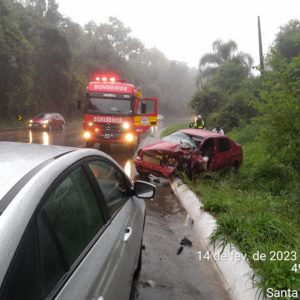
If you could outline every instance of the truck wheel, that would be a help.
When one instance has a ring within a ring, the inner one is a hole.
[[[86,141],[86,148],[93,148],[94,146],[94,142],[90,141]]]

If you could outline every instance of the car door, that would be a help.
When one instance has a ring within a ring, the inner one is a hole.
[[[214,138],[208,138],[204,140],[200,147],[200,152],[202,159],[204,159],[206,163],[205,170],[211,170],[211,171],[215,170],[216,167],[218,163],[218,158],[216,155],[216,139]]]
[[[131,186],[130,182],[123,172],[109,161],[103,159],[101,160],[91,160],[88,164],[100,188],[103,195],[111,218],[111,222],[105,233],[109,240],[111,250],[109,259],[107,259],[106,278],[98,281],[99,282],[95,296],[102,296],[106,299],[128,299],[131,287],[135,264],[140,251],[143,231],[144,218],[143,205],[143,201],[129,197],[128,192]]]
[[[218,170],[226,168],[231,166],[232,162],[232,150],[230,142],[228,138],[224,137],[220,137],[216,139],[217,145],[217,150],[214,157],[214,170]]]
[[[54,112],[51,116],[52,122],[52,127],[54,128],[58,128],[59,126],[59,119],[57,114],[55,113]]]
[[[158,106],[158,99],[156,98],[142,98],[138,103],[137,111],[137,115],[135,116],[134,117],[134,125],[138,133],[142,133],[146,132],[149,128],[153,126],[157,126],[158,122],[157,120]]]
[[[121,203],[114,201],[112,208],[113,212],[110,217],[103,196],[92,172],[87,164],[76,164],[62,174],[46,193],[28,226],[11,265],[2,288],[0,298],[5,300],[24,299],[99,299],[125,299],[129,297],[133,268],[132,263],[140,246],[143,220],[141,212],[138,215],[138,207],[133,199],[128,196],[128,190],[122,190],[123,195]],[[130,236],[126,230],[128,226],[139,231],[132,230]],[[109,165],[113,168],[122,173],[113,163]],[[138,245],[130,243],[138,238]],[[137,228],[133,220],[139,220]],[[129,239],[124,241],[125,235]]]

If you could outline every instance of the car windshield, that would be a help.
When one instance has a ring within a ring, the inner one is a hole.
[[[34,118],[42,119],[46,119],[50,117],[50,114],[40,114],[38,115]]]
[[[114,115],[131,115],[132,113],[132,103],[130,99],[126,99],[106,98],[94,98],[92,97],[88,99],[87,110],[90,112],[95,112],[103,114]]]
[[[184,144],[188,144],[192,147],[194,148],[196,147],[196,143],[195,142],[191,137],[184,133],[180,132],[176,132],[162,138],[162,140],[179,143]]]

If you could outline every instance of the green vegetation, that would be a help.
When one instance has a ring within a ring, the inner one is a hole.
[[[205,55],[200,59],[198,82],[198,88],[190,103],[195,113],[204,115],[210,128],[219,125],[235,140],[243,145],[244,155],[244,163],[237,174],[203,174],[192,182],[184,178],[187,183],[202,199],[206,210],[216,216],[218,226],[210,238],[212,245],[233,243],[247,256],[255,272],[254,282],[266,295],[266,289],[271,288],[279,290],[300,290],[300,271],[298,267],[300,260],[300,120],[300,21],[292,20],[287,24],[281,27],[271,48],[265,59],[266,70],[259,70],[262,75],[255,77],[250,73],[252,60],[246,53],[238,53],[236,43],[232,41],[227,42],[217,41],[213,44],[213,52]],[[267,255],[266,260],[254,260],[253,255],[258,251]],[[285,257],[271,258],[272,251]]]
[[[161,136],[162,137],[166,136],[176,131],[181,129],[188,128],[188,123],[184,122],[185,123],[181,123],[175,124],[171,126],[166,128],[162,131]]]
[[[237,174],[221,173],[202,174],[193,182],[185,180],[189,187],[200,197],[204,204],[205,210],[213,214],[217,219],[218,226],[210,238],[210,242],[214,245],[217,243],[224,246],[228,243],[236,244],[240,251],[246,254],[255,272],[254,283],[265,292],[267,288],[282,289],[295,289],[300,291],[300,281],[299,270],[297,273],[291,270],[294,265],[300,263],[300,216],[300,177],[297,172],[285,167],[280,163],[270,158],[262,143],[252,138],[257,132],[253,126],[249,126],[231,135],[239,142],[243,141],[244,163]],[[258,252],[267,254],[266,260],[254,260],[253,255]],[[278,259],[272,260],[272,250],[279,255]],[[287,259],[290,252],[289,260],[281,259],[281,251]],[[298,255],[295,261],[291,255]]]
[[[0,118],[5,121],[16,120],[19,113],[23,114],[25,118],[29,118],[38,113],[50,111],[58,111],[68,118],[73,118],[77,109],[76,104],[78,99],[84,100],[86,84],[98,72],[108,71],[118,73],[123,79],[142,87],[144,95],[150,97],[158,97],[160,101],[160,113],[167,113],[179,116],[188,114],[190,110],[187,105],[195,89],[197,71],[188,67],[185,63],[167,59],[164,54],[155,48],[147,49],[141,41],[131,35],[131,30],[115,17],[110,17],[108,21],[99,23],[90,22],[83,27],[64,16],[60,14],[58,5],[55,0],[0,0]]]

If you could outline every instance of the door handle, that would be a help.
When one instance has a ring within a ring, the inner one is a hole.
[[[125,229],[124,242],[126,242],[130,237],[132,233],[132,228],[130,227],[126,227]]]

